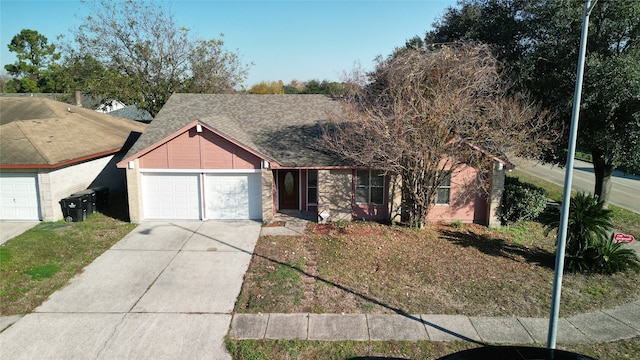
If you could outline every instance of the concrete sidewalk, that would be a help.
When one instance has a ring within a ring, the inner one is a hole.
[[[469,317],[461,315],[432,315],[428,314],[410,315],[355,314],[234,314],[229,336],[235,339],[274,339],[334,341],[341,340],[372,341],[393,340],[468,341],[483,344],[511,344],[546,343],[549,319],[542,318],[490,317]],[[557,343],[578,343],[607,342],[640,336],[640,300],[613,309],[598,311],[560,319],[558,325]]]

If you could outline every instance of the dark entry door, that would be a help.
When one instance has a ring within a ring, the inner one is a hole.
[[[278,182],[279,204],[280,209],[298,209],[299,199],[299,170],[280,170],[278,176]]]

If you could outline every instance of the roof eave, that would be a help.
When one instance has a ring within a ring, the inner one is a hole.
[[[0,164],[0,169],[51,169],[58,168],[82,162],[99,158],[110,155],[115,154],[122,150],[122,148],[117,148],[117,149],[101,152],[60,162],[51,164],[47,163],[48,164]]]

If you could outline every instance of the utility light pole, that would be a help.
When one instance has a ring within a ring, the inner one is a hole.
[[[561,215],[558,237],[553,290],[551,313],[549,326],[547,347],[554,350],[556,346],[557,327],[559,312],[566,243],[569,208],[571,197],[572,178],[576,147],[583,78],[587,40],[588,34],[589,16],[593,8],[598,0],[585,0],[584,14],[583,19],[578,62],[577,76],[575,88],[571,122],[570,135],[564,185]]]

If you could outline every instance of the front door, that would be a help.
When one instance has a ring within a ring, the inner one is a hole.
[[[279,205],[280,209],[292,209],[299,210],[299,170],[279,170],[278,175],[278,183]]]

